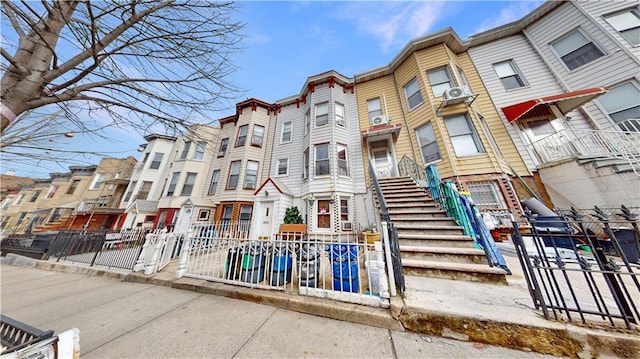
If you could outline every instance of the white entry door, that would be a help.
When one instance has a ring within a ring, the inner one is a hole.
[[[376,147],[371,149],[372,157],[374,161],[374,167],[378,178],[392,177],[392,165],[390,153],[389,148],[386,146],[383,147]]]
[[[272,234],[278,230],[273,228],[272,229],[273,223],[272,219],[273,217],[274,205],[275,201],[264,201],[260,203],[260,213],[258,221],[258,238],[262,237],[266,237],[270,238]]]

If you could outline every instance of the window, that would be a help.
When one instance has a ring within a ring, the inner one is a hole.
[[[605,17],[606,21],[617,31],[630,43],[635,46],[640,44],[640,16],[637,10],[633,9],[625,12],[615,14]]]
[[[208,194],[215,194],[219,180],[220,172],[220,170],[215,170],[213,173],[211,182],[209,187]]]
[[[348,146],[338,144],[337,147],[337,156],[338,170],[338,174],[342,176],[349,176],[348,166],[347,147]]]
[[[218,157],[222,157],[225,156],[229,140],[229,138],[225,138],[221,140],[220,149],[219,147]]]
[[[264,126],[256,125],[254,127],[252,139],[251,144],[252,146],[261,147],[262,147],[264,132]]]
[[[443,95],[445,91],[455,86],[450,72],[448,67],[444,66],[433,70],[427,71],[427,76],[429,80],[432,90],[434,97],[439,97]]]
[[[230,168],[229,175],[226,188],[229,189],[236,189],[238,184],[241,161],[235,161],[230,164]]]
[[[149,157],[150,153],[148,152],[146,153],[145,153],[142,161],[140,166],[142,169],[145,165]]]
[[[444,120],[446,126],[456,154],[459,157],[477,154],[483,152],[482,147],[475,131],[467,114],[463,115],[460,115],[445,117]]]
[[[309,162],[310,164],[309,157],[309,150],[308,148],[304,150],[303,155],[303,173],[302,177],[303,179],[307,179],[309,176]]]
[[[19,194],[14,201],[13,205],[20,205],[24,197],[24,194]]]
[[[309,133],[310,129],[310,110],[307,110],[306,114],[305,112],[305,135]]]
[[[191,146],[191,141],[188,141],[184,143],[184,144],[181,155],[180,155],[179,159],[186,159]]]
[[[424,164],[430,163],[435,161],[441,159],[441,157],[435,135],[431,124],[429,123],[424,126],[416,130],[416,136],[418,139],[423,159]]]
[[[457,66],[457,70],[459,75],[459,79],[461,83],[461,85],[464,89],[467,94],[472,94],[469,83],[462,69],[458,67]]]
[[[523,121],[523,125],[529,129],[534,137],[542,137],[556,133],[556,131],[552,125],[549,120],[542,119],[540,120],[533,120]]]
[[[408,83],[404,86],[404,90],[406,97],[408,105],[409,111],[421,104],[423,100],[417,80],[414,78]]]
[[[330,174],[329,147],[329,144],[321,144],[315,146],[315,176],[328,175]]]
[[[206,221],[209,219],[210,215],[210,210],[205,210],[201,209],[200,211],[199,209],[198,220],[201,221]]]
[[[288,175],[288,164],[289,160],[288,158],[284,158],[282,159],[278,159],[277,166],[277,175],[280,176]]]
[[[246,170],[245,177],[244,189],[250,189],[252,190],[256,188],[257,182],[258,171],[259,167],[259,163],[255,161],[248,161]]]
[[[521,77],[513,60],[509,60],[503,62],[497,63],[493,65],[495,71],[499,78],[502,83],[503,87],[507,90],[523,87],[525,86],[525,84]]]
[[[315,110],[316,126],[322,126],[328,124],[328,102],[324,102],[326,103],[320,103],[315,106]]]
[[[496,183],[492,181],[488,181],[484,182],[478,182],[468,183],[467,187],[475,204],[480,210],[493,209],[505,209],[507,208],[502,196]]]
[[[345,112],[344,105],[339,103],[335,103],[335,115],[336,125],[345,127],[344,110]]]
[[[630,119],[640,119],[640,91],[632,82],[628,82],[621,85],[611,88],[609,92],[599,97],[598,100],[605,109],[611,119],[617,124]],[[640,120],[634,120],[637,122],[636,126],[627,126],[637,131],[640,127]],[[629,129],[620,125],[622,129]]]
[[[99,189],[102,183],[103,182],[104,182],[106,175],[105,173],[97,173],[94,177],[94,178],[89,188],[91,190],[95,190]]]
[[[58,188],[58,186],[52,185],[51,184],[44,198],[47,199],[53,198]]]
[[[169,186],[167,192],[167,196],[173,196],[180,174],[179,172],[174,172],[170,181]]]
[[[195,182],[196,181],[197,173],[189,172],[188,172],[180,195],[183,196],[190,196],[192,193]]]
[[[377,98],[367,100],[367,104],[368,116],[371,123],[373,123],[373,118],[377,117],[382,115],[381,102],[379,97]]]
[[[73,194],[79,185],[80,184],[80,180],[73,180],[71,184],[66,193],[70,195]]]
[[[292,122],[290,121],[288,122],[283,123],[282,128],[281,134],[281,138],[280,142],[283,143],[287,142],[291,142],[292,138]]]
[[[223,222],[227,222],[231,221],[232,217],[233,210],[233,206],[231,205],[225,205],[223,206],[222,215],[222,220]]]
[[[193,157],[194,160],[202,160],[204,159],[204,155],[206,148],[206,142],[204,141],[199,141],[196,146]]]
[[[342,198],[340,200],[340,215],[341,221],[349,221],[349,203],[348,199]]]
[[[574,30],[573,32],[554,42],[551,45],[555,50],[558,55],[569,69],[572,70],[588,63],[604,55],[602,51],[592,42],[586,38],[580,30]]]
[[[39,196],[40,196],[41,192],[42,191],[38,190],[36,191],[35,191],[29,201],[30,202],[35,202]]]
[[[136,197],[136,199],[147,200],[153,183],[152,181],[143,181],[141,186]]]
[[[236,142],[236,147],[240,147],[245,145],[246,139],[248,132],[248,125],[244,125],[239,127],[238,134]]]
[[[123,199],[123,202],[128,202],[130,199],[137,184],[137,181],[132,181],[129,186],[127,191]]]
[[[149,168],[152,169],[157,169],[159,168],[163,158],[163,153],[155,153],[153,161],[151,163]]]
[[[250,205],[241,205],[240,209],[240,213],[239,220],[243,221],[247,221],[251,220],[252,216],[252,206]]]
[[[327,229],[331,227],[331,223],[330,206],[329,200],[317,200],[317,228],[325,228]]]

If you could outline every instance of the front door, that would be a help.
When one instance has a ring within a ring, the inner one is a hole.
[[[258,221],[258,227],[257,231],[258,235],[258,239],[265,237],[270,238],[274,231],[272,227],[272,219],[273,215],[274,201],[264,201],[260,203],[260,217]]]
[[[379,141],[371,143],[371,156],[373,160],[374,169],[378,178],[382,178],[389,177],[393,176],[393,165],[391,161],[391,154],[388,146],[386,141]]]

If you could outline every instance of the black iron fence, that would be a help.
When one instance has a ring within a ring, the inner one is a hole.
[[[531,227],[520,227],[515,221],[512,236],[534,304],[549,319],[564,320],[598,326],[603,325],[631,329],[638,328],[640,321],[638,306],[640,302],[640,235],[638,214],[624,206],[618,209],[603,210],[597,207],[591,210],[581,210],[559,211],[557,216],[539,216],[529,213],[525,215]]]
[[[145,240],[146,230],[137,230],[115,231],[104,230],[94,231],[60,231],[43,233],[32,236],[29,240],[22,239],[18,241],[3,241],[2,254],[13,253],[39,259],[56,258],[57,261],[64,260],[89,264],[90,266],[97,265],[126,269],[132,269],[136,263]]]

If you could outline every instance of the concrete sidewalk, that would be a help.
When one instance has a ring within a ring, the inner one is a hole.
[[[477,342],[552,355],[587,358],[600,357],[640,358],[640,332],[619,332],[600,330],[547,320],[534,309],[517,257],[504,255],[514,275],[508,276],[508,286],[407,276],[405,298],[392,298],[391,309],[374,308],[324,299],[300,296],[282,292],[247,288],[189,278],[174,279],[175,263],[156,275],[147,275],[120,270],[110,270],[60,262],[38,261],[9,254],[3,263],[21,266],[29,266],[45,270],[109,277],[129,282],[152,284],[239,299],[308,314],[398,331],[402,330],[460,340]]]

